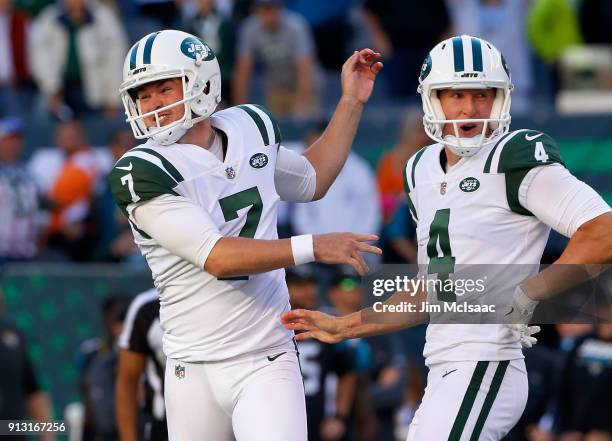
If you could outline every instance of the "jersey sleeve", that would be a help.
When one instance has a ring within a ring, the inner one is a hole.
[[[519,202],[519,191],[522,181],[530,170],[537,167],[555,164],[565,165],[562,159],[557,145],[554,139],[545,133],[533,130],[526,130],[515,133],[501,148],[497,171],[505,175],[507,203],[512,211],[519,214],[534,216],[531,212]]]
[[[268,109],[261,105],[245,104],[237,106],[237,107],[246,113],[251,121],[256,127],[261,137],[262,141],[265,146],[274,145],[278,148],[282,140],[280,129],[276,120]]]
[[[169,172],[162,162],[157,163],[135,156],[125,156],[117,162],[109,174],[109,181],[112,194],[115,201],[122,211],[127,214],[127,205],[134,203],[141,203],[165,194],[177,195],[174,189],[177,185],[180,178],[176,176],[175,169]]]

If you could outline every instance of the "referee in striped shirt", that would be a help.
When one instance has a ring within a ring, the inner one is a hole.
[[[163,388],[165,365],[165,357],[162,350],[162,331],[159,320],[159,293],[154,288],[138,295],[131,303],[124,323],[123,331],[119,339],[119,365],[116,389],[116,416],[121,441],[168,441],[164,402]]]

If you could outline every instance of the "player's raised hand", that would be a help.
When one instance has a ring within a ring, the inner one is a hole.
[[[359,275],[363,275],[367,273],[369,269],[363,257],[360,253],[364,252],[378,255],[382,254],[382,250],[376,246],[370,245],[365,242],[378,240],[378,236],[367,234],[341,233],[333,233],[313,236],[313,245],[315,260],[318,262],[330,264],[347,264],[352,266]]]
[[[379,61],[381,54],[370,49],[363,49],[352,54],[343,65],[341,74],[342,90],[343,96],[350,96],[365,104],[368,100],[372,92],[376,76],[383,69],[383,64]]]
[[[302,331],[296,334],[296,340],[303,340],[313,338],[326,343],[337,343],[343,340],[341,332],[341,318],[332,316],[321,312],[302,309],[296,309],[281,314],[281,322],[287,330]]]

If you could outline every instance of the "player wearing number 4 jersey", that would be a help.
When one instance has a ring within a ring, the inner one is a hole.
[[[612,261],[612,215],[609,207],[595,191],[571,175],[564,165],[555,142],[550,136],[535,130],[509,130],[511,84],[509,71],[500,52],[485,40],[464,35],[445,40],[433,48],[422,67],[419,90],[423,102],[425,130],[436,143],[420,150],[406,163],[405,186],[410,212],[417,225],[418,259],[420,267],[441,277],[440,267],[451,274],[458,265],[483,264],[529,264],[537,268],[551,227],[572,239],[557,263],[606,263]],[[408,440],[451,441],[501,440],[518,421],[526,403],[528,386],[521,345],[530,346],[536,341],[532,334],[536,329],[527,325],[537,301],[547,294],[531,289],[534,278],[521,284],[507,303],[506,324],[428,324],[424,354],[429,370],[427,387],[421,404],[410,426]],[[330,342],[400,329],[428,320],[427,314],[407,314],[386,324],[367,319],[371,310],[336,318],[315,311],[295,310],[282,315],[287,329],[303,330],[298,339],[311,337]],[[421,292],[416,294],[420,299],[439,294]],[[392,303],[406,296],[398,293],[387,302]]]
[[[144,37],[131,48],[124,63],[124,80],[120,92],[134,135],[148,142],[127,152],[115,165],[109,177],[114,198],[129,219],[136,242],[149,265],[160,296],[160,320],[163,331],[163,348],[166,356],[165,395],[169,441],[198,441],[211,440],[266,441],[307,440],[303,387],[293,337],[278,321],[281,313],[290,309],[283,268],[312,261],[349,264],[362,274],[367,270],[361,252],[381,253],[379,249],[364,242],[378,239],[374,235],[345,233],[316,236],[306,235],[278,241],[276,226],[278,200],[305,202],[323,197],[347,158],[364,105],[370,96],[376,75],[382,67],[378,54],[368,49],[355,52],[344,65],[341,76],[343,95],[325,132],[302,156],[283,148],[278,124],[264,107],[246,104],[213,113],[220,100],[221,80],[216,57],[207,45],[192,35],[167,29]]]

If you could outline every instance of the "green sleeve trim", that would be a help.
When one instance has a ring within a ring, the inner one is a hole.
[[[262,137],[265,146],[270,145],[269,139],[266,127],[264,122],[258,113],[253,110],[246,105],[239,105],[237,107],[245,111],[254,121]]]
[[[132,151],[139,151],[148,153],[158,158],[162,163],[167,172],[174,178],[177,183],[184,181],[184,179],[180,172],[162,155],[154,150],[149,148],[143,147],[138,147],[131,150]]]
[[[275,138],[273,144],[280,144],[282,141],[282,136],[278,125],[276,120],[268,109],[261,105],[255,104],[253,105],[263,112],[269,117],[273,127],[274,137]]]
[[[533,216],[531,212],[522,206],[519,201],[519,189],[522,182],[529,171],[534,168],[540,166],[556,164],[565,165],[561,157],[556,143],[553,138],[541,132],[533,130],[527,130],[520,133],[508,141],[501,152],[498,167],[498,171],[504,173],[505,177],[507,202],[511,210],[517,214]]]
[[[175,180],[165,171],[154,164],[144,159],[132,156],[128,156],[121,159],[110,172],[109,179],[112,194],[115,201],[120,208],[127,214],[127,206],[132,203],[146,201],[165,194],[179,195],[173,189],[177,184]],[[123,167],[130,170],[121,169],[117,167]]]

